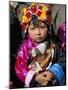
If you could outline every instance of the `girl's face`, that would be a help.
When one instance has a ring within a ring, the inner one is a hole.
[[[47,28],[46,24],[42,23],[44,22],[39,22],[39,26],[37,27],[35,27],[31,22],[30,24],[28,32],[30,37],[32,40],[37,42],[40,43],[46,39],[47,33]]]

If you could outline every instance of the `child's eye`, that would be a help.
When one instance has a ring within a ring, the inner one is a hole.
[[[31,28],[31,30],[34,30],[36,28]]]

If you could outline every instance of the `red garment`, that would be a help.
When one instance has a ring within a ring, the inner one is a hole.
[[[30,56],[29,57],[30,49],[31,51],[32,47],[37,48],[35,47],[39,44],[35,42],[34,42],[29,38],[27,38],[23,43],[21,47],[20,51],[19,51],[17,56],[16,59],[15,69],[16,73],[20,80],[24,82],[25,80],[25,78],[29,70],[28,65],[29,58]]]

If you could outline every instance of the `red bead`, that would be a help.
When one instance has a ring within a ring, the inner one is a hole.
[[[42,12],[41,10],[38,10],[36,14],[39,16],[43,13]]]
[[[22,28],[26,29],[24,28],[26,28],[28,23],[23,22],[22,24]]]
[[[28,11],[26,13],[27,18],[30,18],[31,17],[31,13],[32,12]]]
[[[31,8],[32,13],[36,13],[36,9],[37,10],[35,5],[34,4]]]

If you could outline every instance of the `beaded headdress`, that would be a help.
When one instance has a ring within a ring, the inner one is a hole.
[[[29,24],[33,17],[33,20],[35,16],[39,18],[36,20],[35,19],[35,23],[39,21],[38,20],[42,21],[46,21],[49,25],[51,22],[51,7],[49,5],[45,4],[40,4],[32,3],[30,7],[22,8],[21,11],[22,15],[21,18],[21,22],[20,20],[21,24],[21,25],[24,31],[26,28],[27,28]]]

